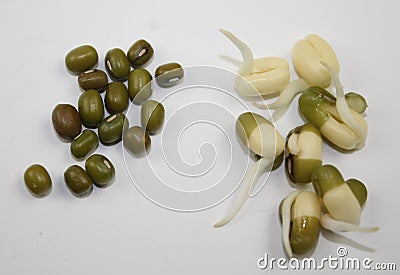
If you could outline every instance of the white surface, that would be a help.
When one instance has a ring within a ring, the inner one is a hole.
[[[321,235],[318,246],[313,255],[316,259],[336,255],[336,249],[342,244],[348,249],[350,257],[370,258],[377,262],[396,262],[399,267],[398,248],[399,186],[398,182],[399,128],[397,124],[399,60],[400,39],[398,32],[400,3],[395,1],[241,1],[237,3],[220,1],[200,1],[188,4],[177,1],[110,1],[105,4],[98,1],[2,1],[0,10],[2,107],[0,151],[1,158],[0,225],[0,274],[264,274],[269,271],[257,268],[257,260],[266,253],[277,258],[284,256],[277,213],[278,203],[290,190],[282,167],[272,175],[266,187],[255,198],[250,199],[235,220],[223,228],[216,229],[211,226],[227,212],[231,199],[204,212],[180,213],[167,210],[152,203],[139,193],[130,180],[124,164],[120,145],[112,148],[100,146],[98,152],[106,154],[116,165],[118,180],[107,190],[95,189],[90,197],[80,200],[72,196],[64,186],[62,172],[75,161],[70,157],[68,144],[60,143],[52,129],[50,116],[53,106],[61,101],[76,104],[80,93],[75,78],[65,71],[64,56],[73,47],[87,43],[97,46],[100,56],[100,69],[106,51],[114,46],[126,49],[137,39],[146,38],[154,45],[156,56],[148,68],[152,73],[158,64],[175,60],[184,65],[212,65],[236,71],[236,66],[220,56],[239,58],[239,53],[230,42],[217,31],[220,27],[230,30],[250,45],[256,56],[278,55],[290,59],[291,46],[308,33],[318,33],[329,41],[337,53],[341,67],[341,77],[346,89],[352,89],[363,93],[368,101],[367,119],[370,129],[366,147],[361,151],[345,155],[325,146],[324,162],[335,164],[346,178],[357,177],[367,184],[370,195],[361,220],[362,225],[382,227],[379,232],[371,234],[343,233],[350,239],[376,250],[360,249],[349,243],[337,243],[330,233]],[[54,187],[50,196],[39,200],[32,197],[25,189],[22,178],[25,168],[36,162],[44,164],[52,175]],[[283,135],[301,122],[294,103],[289,113],[277,126]]]

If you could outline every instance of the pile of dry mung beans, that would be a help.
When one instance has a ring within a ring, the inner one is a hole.
[[[121,48],[115,48],[108,51],[105,57],[105,66],[107,73],[96,68],[99,62],[99,56],[97,50],[89,45],[83,45],[70,50],[65,58],[65,64],[68,71],[72,74],[78,76],[78,83],[82,92],[78,100],[78,108],[68,103],[57,104],[52,111],[52,121],[56,134],[61,141],[70,143],[70,151],[73,158],[78,161],[85,161],[84,168],[76,164],[67,168],[64,173],[64,180],[67,187],[74,196],[82,198],[91,194],[94,185],[101,188],[109,187],[115,181],[115,169],[112,163],[106,156],[99,154],[93,154],[100,144],[107,146],[118,144],[123,138],[126,150],[133,156],[141,156],[147,153],[151,145],[151,136],[159,133],[162,128],[165,114],[164,106],[159,102],[149,99],[153,92],[153,77],[149,71],[144,68],[153,59],[154,51],[152,47],[146,40],[140,39],[135,42],[126,53]],[[52,180],[46,168],[40,164],[33,164],[27,168],[24,174],[25,185],[32,195],[39,198],[47,196],[52,191]],[[182,79],[184,74],[182,66],[177,63],[173,62],[158,66],[155,72],[156,83],[161,87],[169,87],[176,84]],[[141,126],[129,127],[129,122],[125,114],[130,102],[141,106]],[[105,92],[105,96],[100,95]]]

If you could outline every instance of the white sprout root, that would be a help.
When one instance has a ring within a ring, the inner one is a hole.
[[[358,232],[369,233],[378,231],[380,227],[362,227],[358,225],[346,222],[336,220],[329,214],[325,214],[321,215],[320,223],[322,227],[328,230],[333,231],[338,231],[351,232],[349,231]]]
[[[239,212],[247,200],[253,187],[255,183],[258,179],[263,171],[271,164],[271,160],[265,158],[261,158],[250,167],[246,174],[240,187],[238,188],[237,193],[238,193],[233,205],[225,217],[214,225],[214,227],[221,227],[230,222]]]
[[[254,176],[253,177],[253,181],[249,190],[248,195],[250,198],[254,197],[260,192],[264,185],[263,183],[256,191],[254,191],[257,184],[256,184],[258,180],[262,173],[269,169],[269,172],[272,168],[272,166],[274,161],[272,161],[266,158],[261,158],[257,166],[257,170]]]
[[[249,46],[239,39],[229,31],[220,28],[220,32],[226,36],[240,51],[242,56],[242,63],[239,69],[238,74],[242,76],[249,75],[252,73],[253,69],[253,54]]]
[[[360,140],[356,147],[357,148],[361,148],[365,143],[367,135],[368,128],[366,123],[363,123],[364,121],[357,118],[348,105],[345,99],[345,96],[343,86],[340,81],[338,74],[330,65],[325,62],[321,61],[321,63],[329,72],[331,76],[333,82],[335,86],[337,100],[336,103],[336,107],[341,120],[349,127]]]
[[[290,238],[290,234],[291,212],[291,208],[294,201],[296,200],[297,196],[301,191],[297,190],[290,193],[290,194],[286,196],[282,203],[282,239],[285,250],[290,259],[291,257],[292,259],[293,255],[292,248],[291,249],[290,241],[289,236]]]
[[[280,119],[286,112],[295,96],[300,93],[309,88],[309,84],[305,80],[301,79],[297,79],[289,83],[286,87],[281,93],[278,99],[274,102],[270,104],[267,104],[263,102],[254,102],[253,105],[258,108],[264,110],[268,109],[277,110],[273,115],[273,119],[276,121]]]
[[[305,80],[301,79],[297,79],[289,83],[286,87],[281,93],[278,99],[274,102],[270,104],[266,104],[263,102],[254,102],[253,105],[258,108],[261,109],[269,109],[267,108],[274,110],[287,107],[291,102],[296,95],[301,92],[308,88],[309,86]]]

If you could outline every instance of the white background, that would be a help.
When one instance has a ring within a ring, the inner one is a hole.
[[[216,229],[211,226],[227,212],[231,199],[209,210],[195,213],[179,213],[160,208],[141,195],[131,182],[124,165],[121,145],[111,148],[100,146],[98,152],[106,154],[116,165],[117,180],[110,188],[103,190],[95,189],[90,197],[83,199],[74,198],[65,187],[62,176],[65,169],[76,162],[70,157],[68,144],[60,142],[55,135],[51,123],[51,110],[59,102],[76,103],[80,94],[75,77],[66,72],[63,58],[69,50],[81,44],[93,44],[99,51],[101,69],[106,51],[114,47],[126,49],[137,39],[146,38],[154,47],[156,56],[148,68],[153,73],[157,65],[169,61],[177,61],[184,65],[212,65],[236,71],[237,67],[220,56],[240,57],[238,50],[218,32],[219,28],[229,29],[252,47],[255,57],[275,55],[290,59],[293,43],[310,33],[316,33],[327,39],[336,51],[341,67],[341,77],[346,89],[352,89],[364,94],[369,104],[366,118],[369,125],[369,135],[365,149],[351,154],[342,154],[325,145],[324,163],[334,163],[346,178],[357,177],[368,185],[369,195],[361,223],[367,226],[381,226],[380,232],[371,234],[341,233],[346,239],[326,233],[320,237],[318,246],[313,255],[316,259],[336,255],[336,249],[342,244],[348,249],[350,257],[370,258],[377,262],[398,262],[398,228],[399,206],[398,162],[399,150],[398,102],[400,98],[398,89],[400,37],[398,29],[400,4],[396,1],[239,1],[197,1],[191,4],[180,1],[130,1],[2,1],[0,5],[0,73],[1,77],[0,194],[0,274],[266,274],[269,270],[258,270],[257,259],[268,253],[270,257],[284,257],[276,208],[280,201],[291,189],[288,184],[282,167],[272,175],[267,185],[257,197],[250,199],[236,219],[223,228]],[[53,179],[53,192],[45,199],[34,199],[26,190],[23,181],[24,170],[32,163],[41,163],[47,167]],[[284,137],[291,128],[302,123],[294,103],[288,115],[276,125]]]

